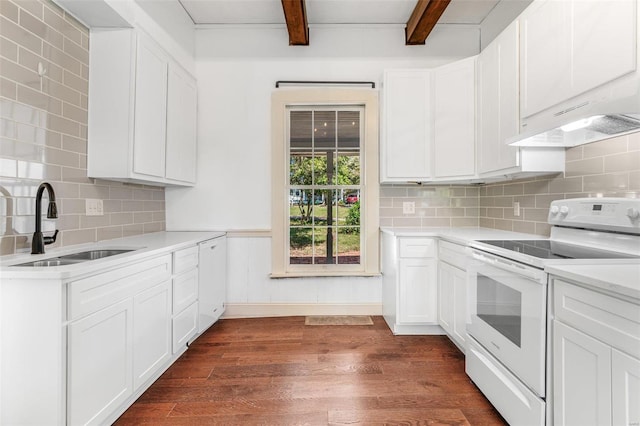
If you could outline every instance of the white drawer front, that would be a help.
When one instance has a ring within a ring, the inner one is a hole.
[[[179,250],[173,253],[173,274],[179,274],[192,268],[198,265],[198,246],[194,246],[185,249]]]
[[[435,257],[436,253],[436,240],[428,238],[400,238],[399,251],[400,258],[414,258]]]
[[[173,314],[176,314],[180,312],[197,300],[198,296],[198,268],[195,268],[173,278]]]
[[[467,260],[464,246],[444,241],[440,241],[438,245],[439,247],[438,253],[439,259],[448,263],[461,269],[466,270]]]
[[[187,341],[196,334],[197,330],[198,304],[195,302],[173,318],[173,353],[177,352],[186,345]]]
[[[640,306],[632,303],[554,278],[554,303],[555,317],[561,321],[583,331],[596,338],[635,357],[640,359]]]
[[[163,256],[127,266],[108,272],[93,276],[69,283],[68,289],[69,305],[69,321],[97,311],[154,286],[168,279],[171,275],[171,254]]]

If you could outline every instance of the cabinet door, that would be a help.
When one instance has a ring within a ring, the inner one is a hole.
[[[640,424],[640,360],[633,358],[614,349],[612,352],[612,418],[614,425],[633,425]]]
[[[453,335],[454,311],[454,267],[444,262],[438,262],[438,318],[440,326],[450,335]]]
[[[437,264],[435,259],[421,259],[415,258],[413,259],[400,259],[399,264],[399,293],[398,322],[402,324],[429,323],[437,324],[437,277],[436,270]]]
[[[543,0],[532,4],[520,18],[521,26],[520,40],[521,44],[521,117],[528,117],[569,98],[571,83],[571,59],[569,15],[571,6],[569,1]]]
[[[202,333],[218,319],[224,311],[226,302],[227,248],[227,242],[226,237],[216,238],[216,239],[204,242],[199,245],[199,284],[200,282],[199,305],[198,332]]]
[[[428,179],[431,174],[430,162],[431,134],[429,101],[431,97],[431,73],[426,70],[396,70],[385,72],[383,86],[383,128],[381,156],[381,182],[408,181],[420,181]]]
[[[167,122],[166,161],[166,178],[187,182],[195,183],[196,179],[196,117],[197,89],[195,80],[175,64],[170,63],[168,77]]]
[[[434,73],[434,151],[435,177],[450,177],[471,176],[475,175],[475,86],[475,57],[437,68]]]
[[[553,326],[553,414],[555,425],[607,426],[611,424],[611,351],[610,347],[597,340],[554,319]]]
[[[478,60],[479,101],[478,114],[478,167],[479,173],[488,173],[518,166],[518,148],[505,144],[507,139],[518,134],[519,130],[519,70],[518,43],[519,25],[518,21],[514,21],[488,46],[481,53]]]
[[[572,9],[571,18],[572,38],[571,55],[573,59],[572,78],[573,87],[571,95],[576,96],[635,70],[637,61],[636,56],[637,12],[638,2],[631,0],[603,1],[575,1],[571,1]]]
[[[68,424],[100,424],[121,404],[133,393],[132,355],[133,333],[133,304],[131,299],[127,299],[77,321],[70,323],[68,327],[68,387],[67,392]]]
[[[454,303],[453,316],[453,337],[461,346],[466,347],[465,344],[467,340],[466,324],[467,322],[467,275],[465,270],[453,267],[453,290],[454,295],[453,299]]]
[[[134,330],[133,367],[134,389],[136,389],[154,375],[165,363],[171,357],[171,292],[170,281],[168,280],[133,297]]]
[[[164,177],[165,169],[166,115],[167,95],[167,57],[163,51],[144,35],[140,34],[138,38],[135,86],[134,137],[133,156],[133,172],[158,177]]]

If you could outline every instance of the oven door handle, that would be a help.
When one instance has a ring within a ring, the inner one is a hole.
[[[506,271],[530,278],[541,283],[546,283],[546,274],[541,270],[523,265],[519,263],[510,261],[497,257],[485,255],[476,251],[472,251],[472,255],[473,259],[500,269]]]

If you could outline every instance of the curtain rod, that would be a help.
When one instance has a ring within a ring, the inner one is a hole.
[[[369,81],[276,81],[275,87],[278,88],[282,85],[371,85],[371,89],[375,89],[375,82]]]

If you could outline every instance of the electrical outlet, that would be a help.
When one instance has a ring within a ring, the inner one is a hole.
[[[521,213],[520,210],[520,203],[516,201],[513,204],[513,213],[515,217],[519,217]]]
[[[403,202],[403,214],[415,214],[415,202]]]
[[[103,200],[95,199],[85,199],[85,212],[87,216],[101,216],[104,214],[103,205]]]

